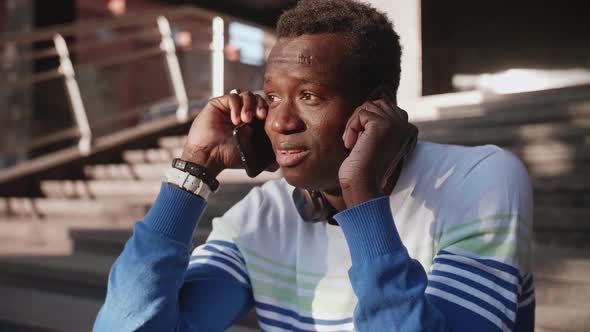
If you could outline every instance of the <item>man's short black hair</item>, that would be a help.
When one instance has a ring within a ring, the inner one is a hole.
[[[368,4],[363,3],[353,0],[300,0],[295,7],[283,13],[279,19],[276,30],[278,37],[295,37],[305,34],[330,33],[343,33],[348,43],[349,52],[348,56],[350,60],[348,64],[355,81],[360,83],[359,89],[366,94],[371,93],[375,88],[382,86],[390,93],[396,94],[399,84],[401,69],[401,47],[398,34],[393,30],[393,26],[386,15]]]

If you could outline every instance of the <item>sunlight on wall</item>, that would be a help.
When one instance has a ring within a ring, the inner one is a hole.
[[[488,73],[477,75],[458,74],[453,76],[453,86],[460,90],[476,89],[490,93],[497,94],[508,94],[557,88],[576,85],[586,84],[590,84],[590,71],[586,69],[575,68],[564,70],[546,70],[534,69],[514,68],[502,72],[494,73]]]

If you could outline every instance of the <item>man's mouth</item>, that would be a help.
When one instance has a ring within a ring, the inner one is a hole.
[[[275,153],[277,163],[282,167],[292,167],[297,165],[303,161],[311,151],[303,149],[277,149]]]

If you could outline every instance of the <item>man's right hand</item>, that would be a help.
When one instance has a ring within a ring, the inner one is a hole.
[[[256,117],[264,121],[268,111],[268,106],[263,98],[249,91],[238,94],[228,94],[211,99],[195,119],[192,124],[183,151],[181,158],[206,167],[212,176],[216,177],[225,168],[241,168],[240,159],[232,140],[232,134],[235,127],[242,123],[249,123]]]

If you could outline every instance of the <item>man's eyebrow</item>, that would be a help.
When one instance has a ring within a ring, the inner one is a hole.
[[[310,84],[322,86],[326,84],[325,83],[319,80],[308,79],[302,78],[294,78],[300,82],[300,84]],[[268,76],[264,76],[264,83],[270,83],[272,82],[272,78]]]
[[[311,84],[323,86],[324,84],[325,83],[319,80],[302,79],[298,79],[301,83],[306,84]]]

